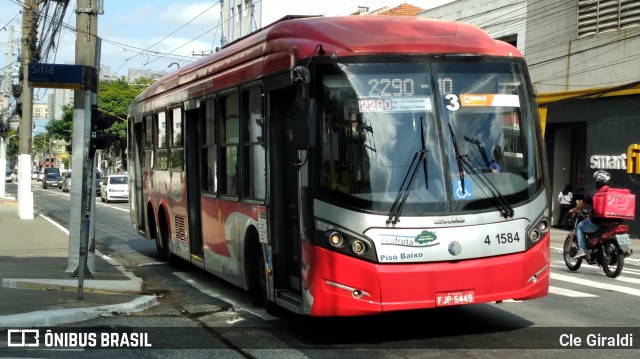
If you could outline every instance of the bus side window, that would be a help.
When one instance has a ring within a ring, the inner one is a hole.
[[[157,138],[156,145],[157,143],[156,153],[155,164],[154,168],[162,170],[167,169],[168,165],[168,153],[167,130],[167,116],[166,112],[162,112],[157,115]]]
[[[204,102],[202,106],[204,114],[204,120],[202,123],[203,128],[201,132],[202,140],[202,171],[201,175],[202,179],[202,191],[212,194],[216,192],[216,154],[215,139],[216,99],[211,99]]]
[[[264,200],[266,196],[266,158],[264,128],[264,99],[262,87],[254,87],[244,91],[243,112],[243,136],[242,141],[243,145],[242,176],[243,192],[246,197],[259,200]]]
[[[154,162],[153,159],[154,147],[153,124],[154,120],[153,116],[145,116],[144,122],[143,143],[143,168],[151,168]]]
[[[221,99],[221,119],[218,123],[218,134],[219,138],[218,147],[218,165],[217,167],[219,179],[218,183],[220,187],[219,190],[221,194],[238,196],[238,183],[239,179],[237,175],[238,166],[239,124],[239,96],[236,91]]]

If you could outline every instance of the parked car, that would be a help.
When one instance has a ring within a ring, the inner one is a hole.
[[[13,174],[11,168],[7,167],[6,170],[5,182],[12,182],[13,178]]]
[[[104,177],[101,172],[96,169],[95,174],[95,183],[96,195],[100,195],[101,193],[101,187],[103,183],[104,179]]]
[[[70,171],[66,173],[65,174],[62,179],[61,186],[63,192],[70,192],[71,188],[71,184],[72,182],[71,177],[72,175]],[[101,186],[103,182],[103,176],[101,172],[97,171],[96,172],[95,191],[96,195],[100,195],[101,193]]]
[[[32,173],[32,180],[38,180],[39,172],[40,171],[34,170]]]
[[[63,177],[62,184],[62,191],[65,192],[70,192],[71,184],[71,172],[66,172]]]
[[[47,189],[50,186],[55,187],[62,188],[62,179],[59,173],[53,172],[51,172],[46,175],[42,181],[42,183],[43,189]]]
[[[42,181],[44,177],[45,173],[44,170],[40,170],[38,174],[37,181]]]
[[[128,182],[128,176],[121,174],[111,174],[106,177],[101,187],[101,201],[105,202],[118,201],[128,201],[129,197]]]

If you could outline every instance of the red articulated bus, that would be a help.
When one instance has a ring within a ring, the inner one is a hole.
[[[136,98],[130,108],[128,127],[128,165],[131,219],[135,230],[156,242],[160,256],[170,261],[178,257],[250,292],[256,303],[309,316],[353,316],[444,306],[544,297],[548,292],[550,272],[549,258],[550,198],[545,154],[534,94],[523,55],[510,44],[495,40],[476,27],[462,23],[414,17],[346,16],[342,17],[288,17],[165,76]]]

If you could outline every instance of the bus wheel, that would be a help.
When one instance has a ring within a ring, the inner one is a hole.
[[[271,315],[278,317],[282,317],[289,313],[285,309],[280,307],[274,302],[268,299],[267,291],[268,291],[266,267],[265,258],[262,247],[256,242],[251,247],[249,257],[250,269],[250,291],[254,307],[255,306],[261,306]]]
[[[159,215],[159,220],[157,232],[156,246],[158,250],[158,254],[161,260],[167,261],[170,266],[174,266],[176,263],[176,258],[172,253],[170,249],[169,242],[169,231],[168,226],[165,215]]]
[[[249,255],[250,271],[250,289],[252,300],[254,306],[264,306],[268,299],[267,292],[266,265],[262,248],[258,243],[254,243],[251,247]]]
[[[156,241],[155,239],[156,244],[157,252],[159,260],[164,261],[166,261],[168,256],[167,257],[168,247],[167,249],[168,244],[165,240],[164,234],[162,230],[158,227],[156,230],[157,235],[156,236]]]

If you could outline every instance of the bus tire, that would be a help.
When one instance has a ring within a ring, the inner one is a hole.
[[[264,258],[264,254],[260,244],[254,239],[252,239],[248,254],[249,280],[249,286],[253,306],[264,306],[268,302],[266,276],[266,264]]]
[[[167,218],[164,211],[161,210],[158,217],[158,223],[156,245],[158,249],[158,255],[162,261],[167,261],[168,264],[173,267],[177,265],[177,258],[172,253],[169,244],[169,236],[170,236]]]
[[[257,307],[262,306],[268,314],[278,317],[283,317],[288,313],[285,309],[280,307],[274,302],[268,299],[267,290],[268,292],[267,281],[265,254],[262,247],[255,238],[250,246],[248,254],[250,289],[250,293],[253,305]]]

